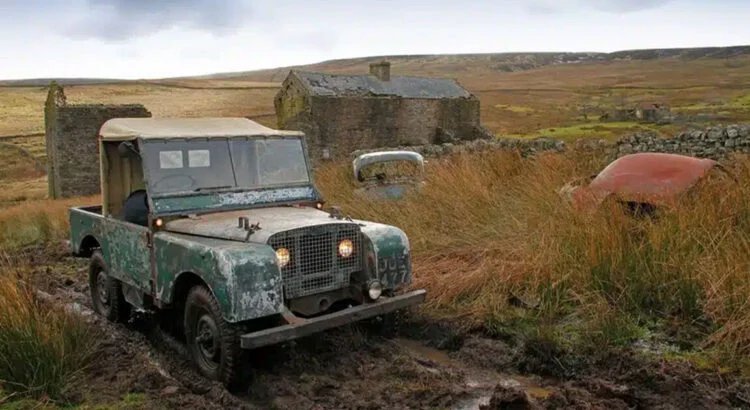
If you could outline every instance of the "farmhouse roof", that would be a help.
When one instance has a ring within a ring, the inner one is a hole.
[[[399,76],[393,76],[387,81],[383,81],[372,75],[339,75],[299,71],[291,71],[313,95],[322,96],[395,96],[405,98],[436,99],[445,98],[469,98],[473,95],[465,89],[455,80],[451,79]]]
[[[137,138],[199,138],[253,136],[299,136],[303,134],[295,131],[281,131],[272,129],[245,118],[116,118],[105,122],[101,128],[99,134],[103,140],[118,141],[131,140]]]

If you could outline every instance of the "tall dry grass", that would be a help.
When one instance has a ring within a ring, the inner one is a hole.
[[[413,249],[416,286],[429,289],[427,307],[433,314],[457,317],[493,332],[528,323],[558,322],[584,340],[599,343],[622,343],[637,336],[639,327],[672,320],[702,329],[701,343],[720,346],[736,354],[750,351],[750,158],[737,158],[732,166],[739,183],[726,178],[709,178],[672,209],[661,209],[655,218],[631,218],[614,202],[605,203],[600,210],[590,213],[576,211],[557,194],[558,188],[571,179],[596,173],[604,164],[600,155],[582,152],[542,155],[526,160],[506,152],[459,155],[429,162],[426,185],[419,193],[398,202],[364,200],[356,198],[348,164],[329,165],[317,173],[317,181],[328,201],[341,206],[348,213],[359,218],[385,222],[402,227],[410,237]]]
[[[0,391],[15,397],[32,397],[61,402],[65,402],[71,386],[78,382],[85,366],[90,362],[94,350],[96,337],[89,326],[78,317],[71,315],[59,306],[40,300],[32,287],[28,283],[28,267],[18,264],[18,258],[11,258],[6,253],[0,256]]]
[[[70,207],[97,204],[100,200],[98,196],[57,200],[46,200],[28,201],[9,207],[0,209],[0,249],[8,250],[35,244],[39,244],[55,240],[62,240],[67,237],[69,226],[68,211]]]
[[[65,402],[70,387],[77,382],[82,370],[91,358],[96,338],[89,327],[79,318],[68,313],[59,306],[39,299],[30,283],[31,268],[23,255],[22,247],[62,240],[66,237],[68,229],[68,210],[70,206],[96,202],[96,198],[32,201],[0,210],[0,391],[13,398],[20,397],[41,398],[58,402]]]

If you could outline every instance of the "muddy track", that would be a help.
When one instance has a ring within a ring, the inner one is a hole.
[[[598,358],[562,380],[552,377],[541,359],[525,346],[513,345],[477,334],[456,332],[453,328],[410,316],[403,325],[399,337],[387,340],[375,334],[365,325],[349,326],[289,343],[252,352],[250,363],[252,380],[249,390],[236,394],[229,393],[223,386],[205,379],[192,369],[182,343],[161,330],[151,316],[137,315],[126,325],[111,324],[91,313],[86,275],[87,261],[68,257],[62,247],[27,249],[21,257],[35,268],[35,286],[50,299],[86,318],[101,335],[95,361],[86,372],[85,382],[71,394],[71,400],[104,405],[118,402],[127,393],[142,393],[148,398],[144,408],[187,408],[376,409],[437,408],[470,409],[604,408],[615,409],[642,408],[750,408],[750,386],[736,377],[696,371],[689,364],[649,359],[635,352],[625,351]]]

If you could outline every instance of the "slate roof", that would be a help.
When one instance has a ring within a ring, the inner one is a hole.
[[[297,76],[308,90],[314,95],[321,96],[395,96],[406,98],[436,99],[445,98],[468,98],[473,96],[453,79],[396,76],[391,76],[390,81],[382,81],[371,75],[338,75],[299,71],[292,71]]]

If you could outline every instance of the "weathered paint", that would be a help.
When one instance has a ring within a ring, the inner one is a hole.
[[[166,232],[159,232],[154,235],[154,244],[156,264],[156,290],[158,298],[164,303],[168,304],[173,302],[175,284],[181,274],[190,273],[198,275],[208,285],[221,307],[225,320],[235,322],[281,313],[283,306],[283,294],[281,274],[276,262],[275,251],[269,246],[260,244],[246,243],[184,235]]]
[[[689,190],[713,168],[717,165],[716,161],[673,154],[657,153],[638,153],[624,156],[614,161],[592,179],[588,186],[574,188],[566,187],[561,191],[570,196],[576,206],[585,208],[591,205],[597,205],[613,194],[620,201],[646,203],[657,205],[663,205],[672,203],[683,193]]]
[[[271,207],[200,215],[190,218],[173,220],[167,223],[165,229],[174,232],[240,241],[245,241],[248,232],[238,226],[238,218],[245,217],[253,224],[259,224],[260,229],[252,234],[248,239],[252,242],[265,244],[271,236],[280,232],[301,228],[335,223],[348,224],[357,224],[353,221],[332,218],[328,212],[309,207],[297,207],[287,206],[283,207]]]
[[[395,289],[411,283],[412,275],[409,240],[404,232],[396,227],[372,222],[356,221],[360,224],[362,232],[372,248],[374,253],[376,278],[381,281],[386,289]]]
[[[301,187],[278,188],[236,192],[191,193],[177,196],[169,196],[151,199],[151,210],[157,216],[176,214],[201,213],[222,210],[230,210],[272,204],[289,203],[320,200],[320,196],[312,186],[305,186]]]
[[[102,255],[109,268],[111,276],[134,287],[145,291],[149,290],[149,282],[151,273],[150,264],[150,250],[147,245],[148,228],[110,218],[106,219],[96,212],[92,212],[93,208],[87,209],[73,208],[70,213],[71,241],[71,247],[74,254],[81,253],[83,240],[87,237],[93,237],[99,244]]]

